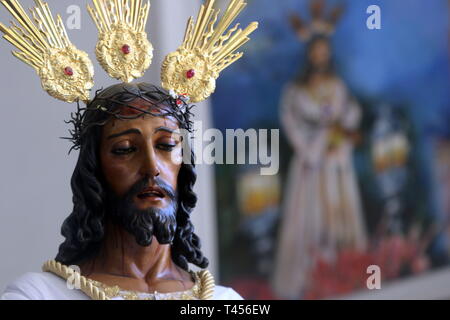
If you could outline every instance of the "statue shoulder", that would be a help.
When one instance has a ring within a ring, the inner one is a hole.
[[[49,272],[29,272],[24,274],[9,284],[1,295],[1,300],[54,300],[77,299],[85,299],[84,295],[78,290],[71,290],[68,288],[65,280]]]
[[[4,300],[40,300],[44,299],[43,290],[41,290],[47,286],[49,281],[51,282],[55,280],[53,279],[49,280],[47,275],[42,272],[28,272],[19,277],[10,283],[8,285],[5,290],[2,294],[1,299]]]

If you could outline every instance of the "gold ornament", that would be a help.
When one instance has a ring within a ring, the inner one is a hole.
[[[3,37],[18,49],[13,55],[34,68],[41,79],[42,87],[53,97],[66,102],[73,102],[79,100],[85,101],[89,100],[89,92],[94,84],[93,79],[94,71],[92,63],[85,52],[79,50],[71,44],[60,16],[55,21],[49,9],[48,4],[40,0],[35,0],[36,7],[30,10],[34,20],[29,17],[21,5],[15,0],[1,0],[1,4],[15,17],[20,26],[12,22],[13,26],[9,28],[0,23],[0,31],[4,33]]]
[[[201,7],[196,21],[190,17],[182,45],[175,51],[166,56],[162,66],[162,86],[177,97],[182,96],[189,96],[191,102],[195,103],[206,99],[215,91],[216,81],[222,71],[243,56],[243,52],[235,52],[249,40],[249,36],[259,25],[255,21],[242,31],[237,23],[233,28],[229,27],[247,4],[242,0],[231,0],[223,16],[219,19],[219,9],[213,9],[216,0],[207,0]],[[60,16],[54,21],[47,4],[41,0],[35,0],[36,6],[32,11],[32,19],[28,16],[17,0],[0,0],[1,4],[13,15],[20,25],[14,24],[9,29],[0,23],[0,29],[4,34],[4,38],[20,50],[12,53],[19,59],[35,68],[41,80],[42,86],[51,96],[64,101],[71,102],[81,100],[89,104],[89,93],[93,85],[94,70],[91,62],[86,53],[79,50],[71,44]],[[99,31],[99,38],[96,48],[96,55],[100,64],[111,77],[119,79],[124,82],[130,82],[134,79],[142,77],[153,60],[153,46],[148,40],[145,30],[151,3],[147,0],[93,0],[93,7],[88,5],[88,10]]]
[[[238,23],[226,33],[229,27],[246,5],[245,0],[232,0],[220,21],[218,22],[219,9],[212,9],[216,0],[209,0],[201,7],[195,25],[193,17],[189,19],[183,43],[176,51],[169,54],[163,62],[161,75],[162,85],[165,89],[174,91],[178,94],[185,94],[189,96],[191,102],[199,102],[208,98],[215,91],[216,80],[219,76],[220,72],[242,57],[243,52],[234,52],[249,40],[248,36],[258,27],[258,22],[253,22],[244,30],[240,29]]]
[[[88,10],[99,31],[99,39],[96,48],[96,55],[100,64],[109,75],[124,82],[130,82],[134,79],[142,77],[151,64],[153,56],[153,46],[148,40],[145,28],[150,7],[149,1],[142,7],[142,0],[93,0],[94,8],[88,6]]]

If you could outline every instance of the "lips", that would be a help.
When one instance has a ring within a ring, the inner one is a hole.
[[[159,188],[157,187],[150,187],[145,189],[140,193],[136,196],[140,199],[153,198],[164,198],[165,196],[164,192]]]

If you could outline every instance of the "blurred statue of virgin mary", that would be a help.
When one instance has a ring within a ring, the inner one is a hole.
[[[357,130],[361,116],[359,105],[351,97],[345,84],[334,71],[331,56],[331,48],[326,24],[317,19],[312,25],[322,30],[308,35],[306,62],[299,77],[286,86],[283,93],[280,108],[282,125],[294,152],[289,171],[287,184],[284,193],[283,210],[278,237],[278,245],[272,282],[276,293],[280,298],[293,299],[301,297],[311,278],[309,274],[318,256],[325,257],[332,260],[341,249],[365,250],[367,239],[356,178],[352,158],[354,143],[358,136]],[[304,40],[306,32],[297,18],[296,25],[299,36]]]

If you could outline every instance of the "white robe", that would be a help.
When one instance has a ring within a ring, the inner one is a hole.
[[[16,280],[9,284],[4,292],[1,296],[0,300],[90,300],[91,298],[78,289],[69,289],[67,285],[67,281],[60,277],[50,272],[30,272],[25,274]],[[236,292],[233,289],[220,286],[215,286],[213,300],[242,300],[242,297]],[[124,300],[120,297],[112,299],[115,300]],[[146,294],[143,293],[139,296],[145,298]],[[163,297],[164,293],[159,295]]]
[[[274,290],[280,297],[294,299],[299,297],[308,284],[309,273],[314,263],[314,254],[328,252],[335,254],[337,250],[343,248],[364,249],[366,245],[366,237],[358,189],[352,162],[352,142],[346,139],[332,153],[328,152],[332,123],[338,123],[341,127],[351,130],[357,127],[360,117],[360,109],[349,97],[345,85],[338,79],[334,82],[330,102],[321,106],[306,89],[290,83],[285,90],[280,108],[282,123],[287,137],[295,152],[290,167],[283,206],[283,213],[279,233],[278,247],[273,280]]]

